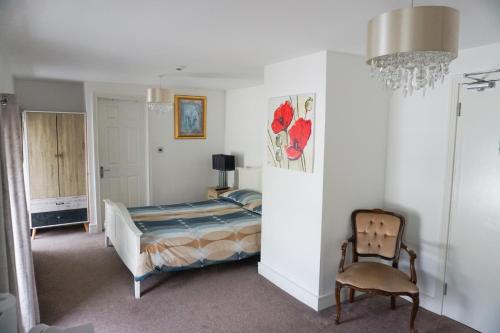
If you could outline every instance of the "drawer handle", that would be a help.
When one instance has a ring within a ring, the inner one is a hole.
[[[57,206],[62,205],[65,203],[63,202],[56,202],[55,205]]]
[[[56,216],[56,219],[61,219],[61,216]]]

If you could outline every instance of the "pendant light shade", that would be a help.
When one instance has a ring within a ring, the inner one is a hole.
[[[173,109],[173,105],[170,91],[166,89],[159,87],[149,88],[147,90],[146,102],[149,110],[157,112],[168,112]]]
[[[393,90],[400,88],[406,93],[426,87],[434,87],[435,81],[442,80],[449,71],[448,67],[450,62],[457,57],[459,30],[459,12],[453,8],[441,6],[422,6],[418,7],[405,8],[383,13],[368,22],[366,62],[371,65],[373,75],[385,83],[387,87]]]
[[[147,91],[147,103],[168,103],[169,101],[170,93],[167,89],[156,87],[158,88],[148,88]]]

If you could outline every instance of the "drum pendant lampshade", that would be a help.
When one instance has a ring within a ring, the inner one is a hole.
[[[453,8],[442,6],[422,6],[395,10],[381,14],[369,21],[367,32],[367,44],[366,61],[372,68],[372,75],[380,80],[390,89],[395,90],[401,88],[405,94],[420,89],[428,87],[433,88],[436,81],[443,80],[445,75],[449,73],[449,63],[457,57],[459,32],[459,11]]]
[[[163,113],[168,112],[173,110],[173,104],[170,91],[166,89],[162,88],[162,79],[164,78],[165,74],[158,75],[159,81],[159,87],[147,88],[146,103],[148,110],[157,112],[158,113]]]
[[[160,88],[156,87],[158,88],[148,88],[147,91],[147,103],[166,103],[170,102],[169,99],[170,92],[166,89]]]

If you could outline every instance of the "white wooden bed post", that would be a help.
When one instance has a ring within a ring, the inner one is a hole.
[[[134,280],[134,293],[135,299],[139,299],[141,296],[140,281],[138,281]]]
[[[105,245],[108,246],[110,242],[124,263],[134,276],[141,276],[139,263],[140,259],[140,239],[142,232],[137,228],[132,220],[128,211],[124,205],[120,203],[116,203],[109,200],[104,200],[105,206]],[[140,298],[140,281],[134,281],[134,295],[136,299]]]

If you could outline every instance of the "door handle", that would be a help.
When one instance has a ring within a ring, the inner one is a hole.
[[[102,166],[100,166],[100,178],[104,178],[104,172],[108,172],[112,170],[109,168],[105,168]]]

